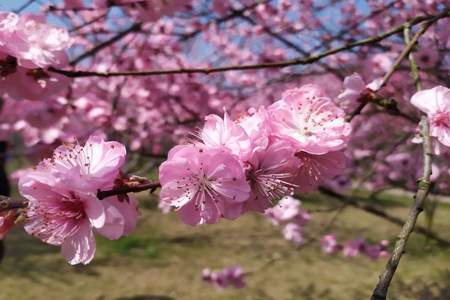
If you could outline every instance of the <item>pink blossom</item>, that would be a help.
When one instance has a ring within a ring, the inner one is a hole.
[[[347,111],[351,111],[355,109],[359,103],[358,102],[366,95],[371,92],[378,90],[379,88],[380,79],[376,79],[367,85],[358,73],[353,73],[352,75],[345,77],[343,84],[344,90],[338,95],[339,105]]]
[[[373,260],[377,259],[381,257],[385,257],[389,254],[387,248],[389,244],[389,241],[385,240],[381,240],[379,244],[371,245],[367,245],[365,248],[365,253],[369,258]]]
[[[283,235],[285,239],[292,242],[295,246],[299,246],[303,243],[304,239],[303,237],[302,226],[299,225],[295,223],[290,223],[286,224],[282,231]]]
[[[66,89],[69,85],[70,81],[67,77],[57,74],[51,73],[42,69],[32,69],[18,68],[17,71],[3,78],[0,78],[0,91],[4,91],[12,98],[19,100],[41,100],[46,99]]]
[[[450,89],[442,86],[438,86],[431,89],[423,90],[414,94],[411,99],[411,103],[427,115],[430,123],[430,135],[436,138],[439,142],[445,146],[450,147]]]
[[[82,8],[84,7],[83,0],[64,0],[64,7],[67,9],[73,9]]]
[[[246,208],[252,210],[263,213],[268,208],[272,206],[272,201],[276,200],[282,197],[293,193],[295,185],[290,182],[294,174],[298,164],[294,157],[294,150],[289,142],[278,140],[269,145],[267,149],[259,148],[255,148],[251,158],[246,164],[248,165],[247,170],[247,177],[253,192],[246,204]]]
[[[126,154],[126,150],[124,145],[118,142],[113,141],[107,142],[99,135],[92,135],[87,140],[84,146],[77,144],[64,144],[55,149],[54,154],[52,158],[43,160],[37,168],[53,173],[67,175],[65,174],[77,175],[72,178],[67,178],[72,185],[78,185],[80,189],[87,189],[95,191],[99,189],[105,189],[112,188],[115,180],[119,177],[121,168],[125,162]]]
[[[202,280],[208,283],[215,285],[218,289],[223,289],[231,286],[235,288],[241,288],[245,287],[245,282],[244,280],[245,274],[243,270],[240,266],[234,266],[225,268],[221,271],[215,272],[208,269],[203,269],[202,274]]]
[[[250,139],[253,147],[260,147],[264,149],[268,146],[269,142],[270,130],[268,123],[268,114],[266,108],[262,106],[257,110],[252,108],[247,111],[247,113],[242,116],[237,120],[237,124],[241,126],[245,131]]]
[[[156,21],[163,16],[171,15],[177,11],[188,7],[192,0],[179,0],[175,1],[157,0],[116,0],[111,3],[105,0],[94,0],[94,2],[98,8],[106,8],[110,5],[116,5],[121,7],[128,11],[133,15],[144,21],[151,22]]]
[[[274,225],[278,225],[284,222],[289,221],[295,218],[300,212],[300,206],[301,202],[291,196],[285,196],[280,200],[278,204],[273,207],[266,210],[265,214],[271,221]]]
[[[161,201],[170,203],[178,212],[184,223],[192,225],[217,223],[220,217],[231,219],[237,218],[242,212],[244,202],[249,198],[250,188],[246,181],[244,171],[238,160],[226,150],[205,148],[201,145],[181,145],[173,148],[169,153],[168,159],[160,167],[160,180],[162,187],[160,195]]]
[[[342,246],[337,242],[336,237],[336,236],[332,234],[328,234],[328,235],[323,236],[320,241],[322,251],[327,254],[332,254],[336,253],[342,249]]]
[[[295,178],[294,181],[300,191],[305,192],[310,192],[315,190],[320,185],[331,179],[337,175],[341,174],[345,168],[347,159],[342,150],[321,155],[314,155],[304,152],[297,153],[296,156],[300,161],[300,165]]]
[[[421,68],[431,68],[435,67],[439,60],[439,53],[436,48],[436,47],[431,40],[427,39],[426,39],[420,43],[420,47],[418,51],[413,54],[418,64]]]
[[[229,118],[228,114],[225,111],[223,119],[216,115],[208,115],[206,118],[205,124],[201,132],[201,137],[204,144],[209,147],[216,148],[224,147],[230,150],[234,154],[238,156],[242,159],[247,159],[251,150],[251,143],[249,138],[244,129]]]
[[[310,85],[299,89],[289,90],[284,93],[282,99],[271,105],[268,109],[270,116],[270,123],[273,135],[286,139],[293,143],[296,151],[303,151],[312,154],[318,155],[339,150],[345,148],[351,132],[351,125],[345,121],[345,115],[343,111],[332,102],[329,98],[325,97],[318,87]]]
[[[294,223],[299,225],[300,226],[304,226],[309,223],[311,219],[311,216],[306,209],[300,209],[298,213],[296,214],[292,220]]]
[[[65,51],[71,46],[72,42],[66,29],[61,28],[46,24],[44,18],[39,16],[34,15],[18,16],[13,13],[6,13],[0,12],[0,28],[2,32],[0,36],[0,91],[6,93],[11,97],[19,100],[26,99],[32,100],[45,98],[60,91],[68,86],[69,79],[61,75],[48,72],[44,69],[51,66],[56,67],[64,66],[69,61]]]
[[[45,68],[49,66],[59,67],[67,63],[67,55],[64,51],[71,46],[72,41],[66,29],[50,25],[44,23],[44,19],[41,17],[30,15],[19,17],[12,13],[2,13],[0,15],[0,27],[6,29],[0,36],[0,51],[8,55],[15,57],[18,61],[18,65],[27,68]]]
[[[365,82],[363,80],[358,73],[353,73],[352,75],[345,77],[343,85],[344,87],[344,91],[338,96],[338,100],[347,102],[352,103],[356,102],[361,95],[361,93],[365,90],[366,86]]]
[[[61,146],[56,149],[52,158],[42,161],[37,168],[26,173],[19,180],[19,190],[22,195],[29,200],[25,229],[28,233],[37,237],[47,243],[60,246],[62,254],[70,264],[89,263],[93,258],[95,251],[94,231],[110,239],[115,239],[128,234],[134,229],[139,214],[137,210],[137,202],[133,199],[121,202],[115,197],[109,197],[103,200],[99,200],[96,195],[98,190],[112,187],[124,162],[125,154],[125,149],[122,144],[115,142],[106,142],[98,136],[91,136],[87,141],[85,146],[75,145],[67,145]]]
[[[353,257],[357,256],[365,251],[367,244],[366,240],[362,238],[357,238],[359,239],[350,240],[345,243],[343,247],[343,255],[346,257]]]

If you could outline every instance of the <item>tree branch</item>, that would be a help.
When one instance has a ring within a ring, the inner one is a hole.
[[[391,77],[399,67],[403,60],[410,54],[410,60],[412,56],[411,52],[420,37],[427,31],[430,26],[440,19],[446,17],[450,17],[450,9],[445,10],[445,11],[438,15],[433,16],[426,21],[421,28],[407,44],[390,69],[385,75],[382,79],[381,83],[378,87],[378,90],[385,86]],[[348,120],[349,122],[364,109],[366,105],[372,101],[362,101],[358,107],[352,112]],[[407,21],[400,26],[400,30],[403,31],[407,28],[410,28],[413,23],[412,21]],[[403,115],[403,117],[408,117],[407,115]]]
[[[83,53],[74,59],[70,62],[70,65],[75,65],[81,61],[89,57],[94,55],[101,50],[111,45],[120,40],[129,34],[129,33],[134,32],[140,30],[141,26],[141,23],[136,23],[125,30],[120,32],[116,35],[109,39],[97,45],[91,49]],[[55,71],[56,69],[51,68],[53,69],[50,71]],[[64,75],[66,74],[60,73]]]
[[[367,38],[325,51],[317,55],[313,55],[306,58],[297,58],[289,60],[275,62],[254,64],[232,65],[220,67],[202,68],[185,68],[161,70],[148,70],[132,71],[110,72],[103,72],[75,70],[63,70],[55,68],[49,68],[50,71],[64,75],[71,78],[86,77],[105,77],[128,76],[153,76],[173,74],[191,74],[195,73],[206,74],[221,72],[241,70],[250,70],[270,68],[281,68],[294,65],[303,65],[310,64],[328,56],[357,47],[375,43],[380,41],[395,34],[403,31],[405,24],[412,26],[425,21],[429,21],[427,28],[433,23],[438,20],[450,16],[450,9],[448,9],[437,15],[418,16],[379,35]],[[94,48],[103,48],[111,43],[107,41]],[[388,80],[392,74],[386,74],[384,81]],[[92,54],[85,53],[82,58],[84,58]],[[409,53],[410,49],[404,53],[404,57]],[[80,60],[80,57],[75,60],[75,63]],[[93,48],[90,52],[97,52]]]
[[[413,231],[419,215],[423,210],[423,206],[430,189],[431,164],[432,158],[432,154],[431,139],[429,133],[429,124],[426,116],[422,116],[420,124],[420,130],[423,140],[423,155],[424,163],[423,177],[418,182],[418,188],[415,196],[415,200],[411,208],[407,219],[403,226],[391,256],[386,265],[385,269],[381,275],[378,283],[373,292],[371,299],[374,300],[382,300],[386,299],[388,290],[392,279],[402,256],[405,252],[406,244],[412,231]]]
[[[141,192],[146,190],[150,190],[152,192],[156,189],[161,187],[161,184],[157,181],[149,181],[147,182],[146,182],[134,185],[127,185],[111,189],[112,190],[99,191],[101,190],[98,191],[97,196],[98,199],[102,200],[108,197],[117,195],[121,195],[132,192],[134,193]]]
[[[134,193],[141,192],[146,190],[150,190],[152,192],[161,186],[159,181],[152,181],[138,177],[140,178],[138,180],[132,179],[121,186],[114,188],[110,190],[99,190],[97,193],[97,197],[100,201],[108,197],[122,195],[129,193]],[[8,197],[0,195],[0,212],[16,209],[23,209],[28,207],[28,201],[25,199],[15,199]]]
[[[411,76],[412,77],[417,90],[421,90],[419,71],[417,64],[414,58],[413,51],[410,51],[409,55],[408,56],[410,62]],[[404,28],[404,38],[405,44],[409,44],[411,43],[410,32],[410,28],[409,24],[406,24]]]

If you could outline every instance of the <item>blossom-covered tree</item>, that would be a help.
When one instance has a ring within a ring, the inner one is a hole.
[[[298,247],[319,240],[323,253],[352,257],[363,253],[372,259],[390,257],[371,298],[384,299],[411,232],[416,228],[429,237],[445,243],[438,235],[415,224],[429,193],[450,195],[450,92],[449,88],[450,6],[447,0],[422,1],[258,0],[192,0],[174,1],[152,0],[52,0],[48,1],[29,1],[15,11],[0,11],[0,144],[9,146],[9,155],[25,155],[36,167],[15,172],[21,198],[1,197],[0,238],[4,238],[10,228],[23,220],[26,232],[49,244],[60,246],[63,257],[71,264],[88,263],[93,259],[95,250],[94,232],[113,240],[131,234],[139,217],[138,203],[129,193],[159,189],[160,206],[164,212],[175,211],[183,222],[193,226],[218,223],[222,218],[233,220],[246,213],[262,213],[281,229],[282,235]],[[334,234],[326,231],[308,240],[303,233],[312,216],[292,197],[318,191],[359,207],[348,192],[359,188],[373,193],[392,186],[416,192],[409,216],[401,220],[373,206],[358,205],[367,211],[395,223],[405,223],[390,254],[387,240],[372,244],[362,237],[340,244]],[[244,271],[239,267],[229,267],[220,272],[204,271],[202,279],[219,287],[244,287]],[[135,176],[142,164],[130,165],[124,173],[127,156],[140,158],[159,168],[159,181]],[[34,4],[40,11],[26,12]]]

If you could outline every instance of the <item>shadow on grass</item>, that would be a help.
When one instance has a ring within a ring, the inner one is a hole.
[[[6,248],[5,258],[0,267],[0,276],[21,278],[25,278],[36,283],[42,283],[45,279],[50,279],[68,284],[72,282],[70,276],[74,274],[82,274],[86,276],[98,276],[99,274],[93,266],[72,266],[65,262],[60,253],[60,248],[46,244],[35,238],[26,234],[20,227],[12,231],[5,240]],[[102,263],[102,259],[96,261],[97,265]]]
[[[402,291],[404,294],[412,299],[425,300],[446,300],[450,299],[450,270],[441,273],[440,279],[430,283],[425,282],[421,279],[417,279],[412,283],[407,284],[402,281],[398,282],[395,289]]]

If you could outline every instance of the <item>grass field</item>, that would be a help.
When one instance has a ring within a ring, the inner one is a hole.
[[[143,200],[142,216],[135,234],[118,241],[108,241],[97,237],[97,255],[89,266],[70,266],[60,256],[57,248],[42,243],[34,238],[27,236],[17,227],[7,239],[7,255],[0,269],[0,299],[84,299],[153,300],[188,299],[198,300],[253,299],[293,300],[298,299],[368,299],[386,259],[372,261],[363,256],[352,259],[321,254],[317,241],[295,250],[281,235],[278,228],[273,226],[263,217],[256,215],[247,215],[234,222],[224,221],[217,225],[193,228],[181,223],[175,215],[163,215],[153,207],[148,200]],[[434,243],[414,233],[392,286],[390,299],[450,299],[450,250],[437,247]],[[328,232],[335,232],[340,240],[362,236],[374,241],[386,238],[392,241],[399,231],[399,227],[362,211],[350,207],[341,212]],[[201,281],[201,272],[204,267],[218,269],[238,263],[252,273],[247,276],[247,285],[245,289],[219,291]],[[450,206],[443,204],[437,208],[433,230],[450,241]],[[307,227],[307,235],[314,236],[329,224],[336,212],[314,213],[312,221]],[[383,203],[384,207],[397,216],[404,218],[407,211],[408,200],[399,198],[391,202],[387,197]],[[328,199],[315,197],[304,201],[304,207],[315,209],[339,205]]]

